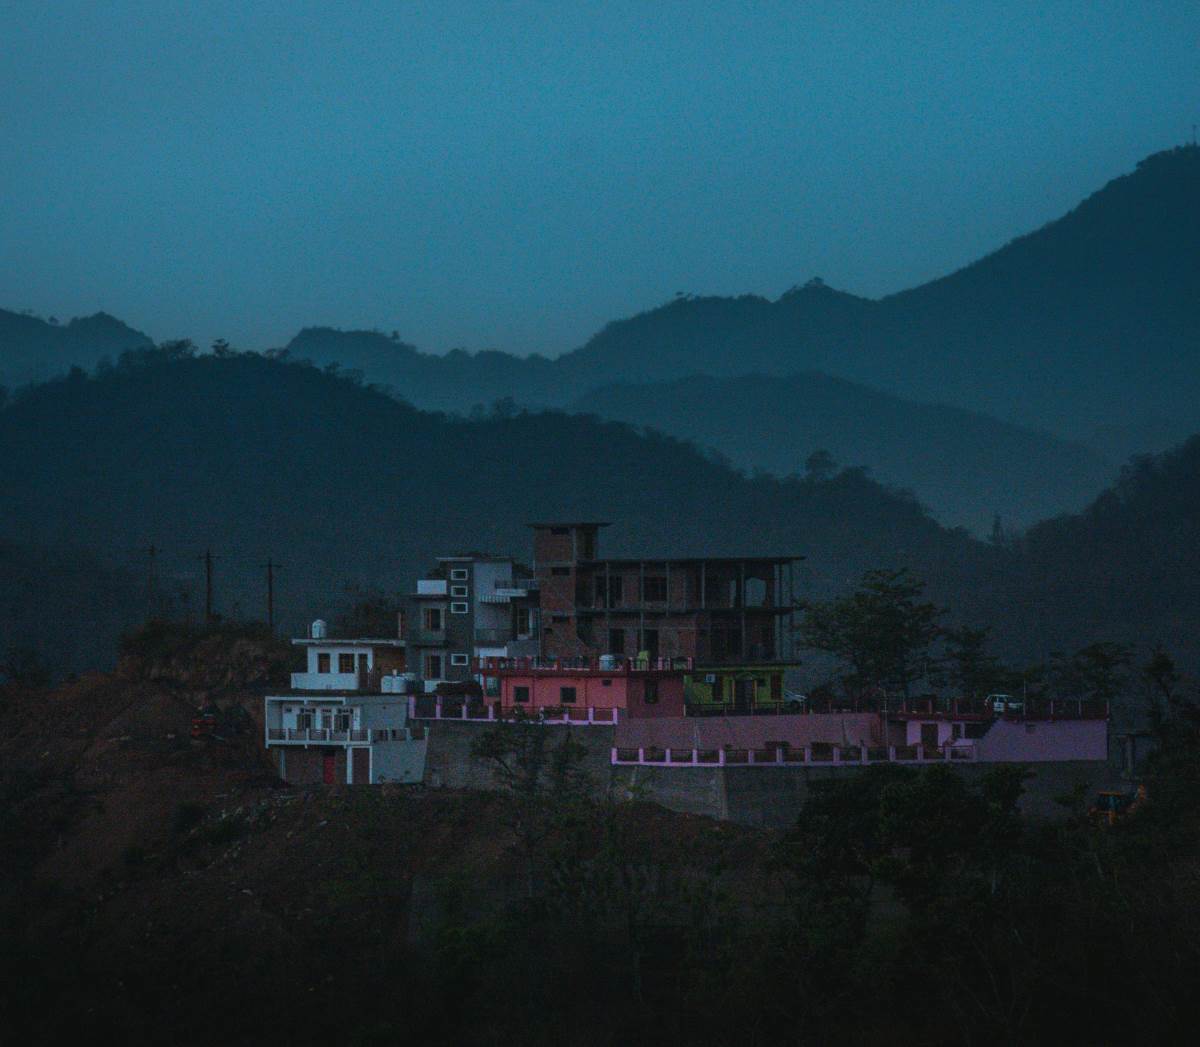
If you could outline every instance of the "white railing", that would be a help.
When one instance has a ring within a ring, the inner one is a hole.
[[[337,729],[333,728],[294,728],[268,727],[266,734],[266,744],[292,743],[303,744],[319,743],[326,744],[343,744],[364,743],[372,740],[372,730],[365,728]]]
[[[497,703],[477,698],[429,695],[425,696],[409,696],[409,720],[429,719],[468,722],[486,722],[509,721],[520,718],[547,725],[590,726],[611,726],[619,721],[621,709],[608,707],[578,706],[539,707],[520,706],[500,708]]]
[[[644,747],[633,748],[615,747],[611,750],[611,764],[617,765],[652,766],[660,767],[731,766],[859,766],[882,763],[919,764],[971,761],[978,759],[975,747],[958,745],[937,749],[926,749],[921,746],[842,746],[776,747],[760,749],[716,748],[703,749]]]
[[[349,673],[291,673],[291,685],[293,689],[302,690],[357,690],[359,686],[359,675],[357,671]]]

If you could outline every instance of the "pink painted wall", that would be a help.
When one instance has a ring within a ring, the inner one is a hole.
[[[1105,720],[1044,721],[1020,721],[996,720],[984,736],[975,741],[977,760],[991,762],[1034,762],[1108,759],[1108,726]]]
[[[921,743],[923,721],[906,721],[906,732],[904,744],[911,745],[916,745]],[[947,721],[924,721],[924,723],[932,722],[936,723],[938,730],[937,743],[939,747],[952,740],[952,724]]]
[[[565,706],[560,693],[563,687],[575,687],[576,695],[573,707],[583,709],[588,707],[627,710],[630,716],[644,718],[682,716],[684,709],[684,686],[682,676],[658,676],[658,701],[650,704],[645,701],[645,676],[618,674],[608,676],[592,673],[574,674],[567,672],[550,674],[508,675],[501,677],[501,705],[504,710],[517,707],[530,711]],[[517,686],[529,687],[530,699],[529,703],[516,703],[514,696]]]

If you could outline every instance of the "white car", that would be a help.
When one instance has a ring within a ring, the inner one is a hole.
[[[995,715],[1002,715],[1008,712],[1024,712],[1024,700],[1014,698],[1011,694],[989,694],[985,700],[991,707]]]

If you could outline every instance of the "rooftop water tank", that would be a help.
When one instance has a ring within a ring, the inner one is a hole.
[[[311,631],[311,638],[316,639],[325,639],[327,634],[327,625],[325,620],[319,619],[312,622]]]

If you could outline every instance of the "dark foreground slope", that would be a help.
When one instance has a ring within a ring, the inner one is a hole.
[[[201,552],[214,550],[217,610],[225,615],[261,617],[265,609],[264,570],[268,556],[283,564],[276,596],[289,625],[343,600],[347,586],[405,592],[433,556],[478,548],[525,557],[531,545],[526,521],[545,518],[613,520],[604,540],[610,553],[700,555],[775,553],[808,555],[805,585],[824,592],[878,563],[909,565],[936,582],[956,565],[985,554],[969,537],[940,528],[914,503],[851,471],[825,480],[748,479],[677,440],[590,418],[552,413],[500,415],[469,421],[428,414],[323,371],[255,356],[176,358],[158,352],[141,355],[95,378],[78,376],[35,388],[0,413],[0,484],[7,493],[0,540],[57,548],[85,548],[147,574],[149,545],[156,545],[158,581],[185,611],[203,606]]]
[[[574,796],[567,779],[551,791],[513,795],[405,788],[293,790],[272,778],[257,746],[257,698],[284,666],[277,647],[233,630],[204,634],[159,629],[135,639],[115,676],[93,675],[51,693],[0,687],[7,728],[0,736],[0,1020],[9,1040],[34,1046],[90,1039],[131,1044],[390,1043],[579,1045],[684,1042],[695,1044],[851,1043],[1183,1042],[1197,1020],[1197,864],[1200,745],[1193,729],[1177,724],[1166,758],[1148,770],[1152,802],[1136,819],[1106,831],[1075,821],[1049,830],[1014,817],[1019,780],[1002,773],[969,787],[949,767],[923,772],[884,767],[813,792],[794,833],[753,830],[626,801],[598,804]],[[193,706],[221,708],[222,740],[191,741],[185,734]]]

